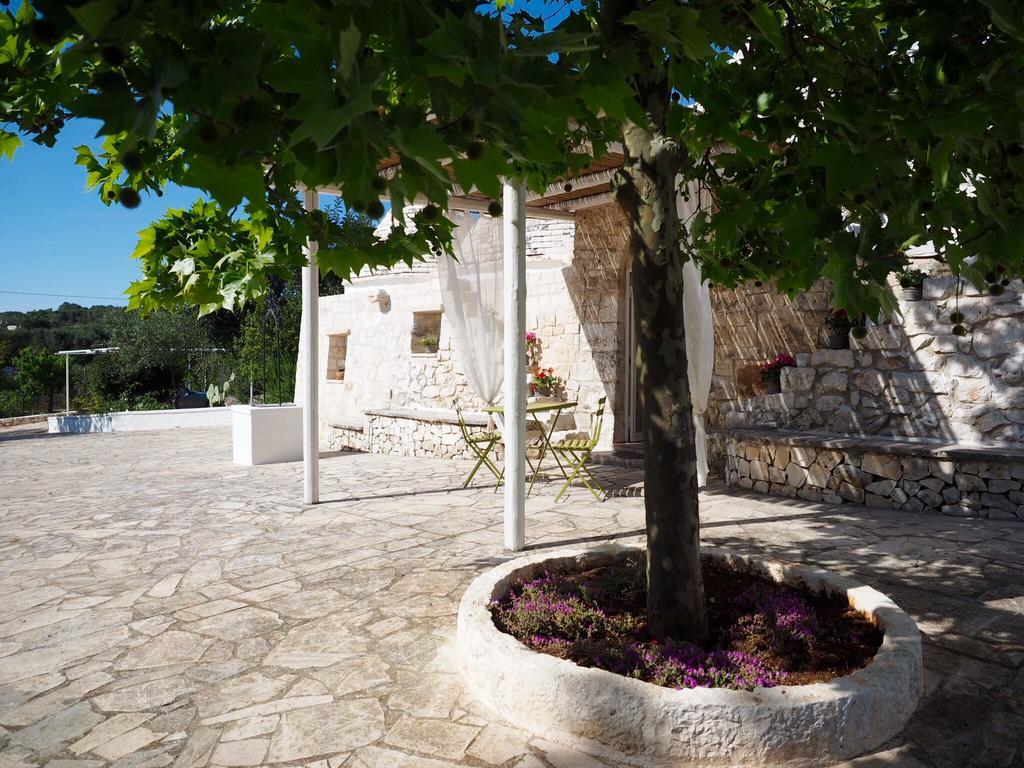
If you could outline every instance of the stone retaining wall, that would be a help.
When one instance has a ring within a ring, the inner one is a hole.
[[[56,413],[50,414],[35,414],[20,416],[0,418],[0,428],[5,427],[9,427],[20,426],[37,423],[46,423],[49,417],[60,415]]]
[[[727,484],[774,495],[835,503],[843,502],[915,512],[927,512],[958,516],[1024,520],[1024,449],[943,445],[927,441],[844,438],[793,432],[736,431],[717,435],[716,439],[724,449],[724,474]]]

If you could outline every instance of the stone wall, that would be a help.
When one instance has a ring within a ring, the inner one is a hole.
[[[716,347],[714,372],[706,420],[711,428],[747,425],[752,421],[746,414],[753,406],[750,401],[763,393],[759,370],[760,364],[782,352],[798,353],[818,348],[829,303],[829,288],[823,283],[816,285],[812,290],[791,299],[779,293],[769,284],[758,284],[750,281],[732,290],[716,288],[711,291]]]
[[[391,455],[453,459],[477,459],[463,438],[456,414],[449,410],[409,409],[388,409],[367,412],[362,425],[335,422],[330,424],[327,434],[327,443],[330,450],[357,451]],[[474,433],[484,431],[488,420],[481,414],[464,414],[467,424]],[[501,456],[501,444],[492,447],[491,457],[498,460]]]
[[[47,422],[48,418],[60,414],[32,414],[28,415],[0,418],[0,427],[12,427]]]
[[[721,436],[725,454],[725,478],[728,484],[760,492],[830,503],[843,502],[915,512],[929,512],[949,515],[1024,520],[1024,448],[990,451],[978,448],[942,448],[923,441],[876,438],[836,438],[793,431],[740,431]]]
[[[369,452],[370,448],[366,438],[365,423],[328,422],[325,440],[327,450],[336,451]]]
[[[891,321],[870,327],[866,338],[851,340],[851,350],[817,349],[828,299],[825,285],[791,302],[763,288],[745,287],[736,292],[715,291],[717,355],[709,422],[713,428],[768,426],[826,431],[837,434],[923,437],[943,440],[1012,443],[1024,441],[1024,310],[1022,281],[1014,281],[1000,297],[982,295],[971,286],[964,286],[958,306],[966,316],[967,336],[953,336],[949,316],[957,305],[953,276],[927,278],[922,302],[900,301],[902,316],[894,315]],[[765,395],[756,366],[782,351],[795,354],[799,367],[783,371],[782,394]]]
[[[450,409],[454,399],[464,410],[477,411],[481,405],[470,387],[459,363],[448,323],[442,318],[439,348],[435,354],[414,354],[410,342],[414,313],[443,309],[435,269],[419,267],[415,270],[365,275],[356,279],[343,295],[320,298],[320,433],[328,436],[331,424],[361,425],[368,411],[392,409]],[[590,413],[601,395],[608,398],[602,444],[610,445],[617,429],[616,416],[621,409],[622,309],[620,299],[627,248],[625,224],[617,206],[611,205],[578,212],[575,222],[529,219],[527,231],[527,328],[540,335],[544,364],[565,380],[565,396],[580,403],[572,429],[590,429]],[[326,364],[329,335],[348,333],[344,381],[327,379]],[[301,402],[303,365],[300,357],[296,385],[296,401]],[[383,289],[391,301],[386,311],[374,300]],[[344,440],[358,448],[357,435],[333,438],[338,448]]]

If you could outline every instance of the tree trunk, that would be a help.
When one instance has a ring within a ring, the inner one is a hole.
[[[643,415],[645,462],[645,500],[647,539],[647,608],[649,629],[653,636],[702,643],[708,639],[708,619],[700,562],[698,495],[694,428],[688,378],[683,307],[683,263],[679,245],[676,200],[676,178],[680,165],[680,150],[664,131],[671,92],[663,65],[651,61],[649,80],[634,83],[649,122],[643,126],[627,123],[623,128],[625,159],[615,192],[629,222],[640,403]]]

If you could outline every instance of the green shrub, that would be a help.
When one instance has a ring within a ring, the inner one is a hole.
[[[21,415],[21,399],[19,393],[15,390],[0,390],[0,418],[8,418]]]

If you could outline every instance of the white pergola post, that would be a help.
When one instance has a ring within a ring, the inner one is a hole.
[[[302,321],[301,334],[304,356],[303,451],[304,485],[304,504],[315,504],[319,502],[319,456],[318,345],[319,341],[318,320],[319,274],[316,257],[318,243],[310,239],[307,244],[308,265],[302,268]],[[319,195],[317,191],[305,190],[303,200],[306,210],[317,210],[319,203]]]
[[[65,414],[70,415],[70,355],[64,355],[65,359],[65,389],[66,395],[65,399],[66,401]]]
[[[507,550],[518,551],[525,547],[525,528],[526,462],[525,458],[526,394],[525,312],[526,308],[526,230],[525,189],[522,184],[505,182],[503,186],[503,249],[505,304],[504,337],[504,423],[503,427],[505,469],[504,502],[504,545]]]

